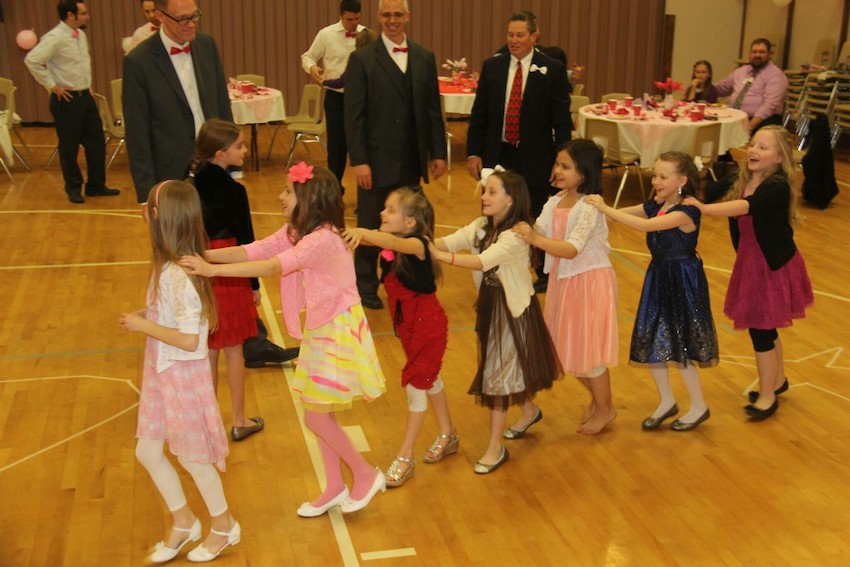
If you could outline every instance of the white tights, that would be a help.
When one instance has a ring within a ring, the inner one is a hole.
[[[174,512],[186,506],[187,502],[178,474],[168,458],[164,454],[164,440],[137,439],[136,456],[139,462],[146,468],[170,511]],[[183,468],[191,475],[199,491],[205,502],[211,517],[216,517],[226,512],[228,508],[219,474],[213,464],[202,464],[190,462],[178,456],[178,460]]]

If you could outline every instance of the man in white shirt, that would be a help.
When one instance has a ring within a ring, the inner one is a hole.
[[[25,63],[35,79],[50,92],[50,109],[53,116],[59,141],[58,150],[65,186],[65,190],[71,203],[80,204],[85,202],[82,195],[83,177],[77,161],[77,156],[81,143],[85,150],[88,180],[85,184],[85,195],[90,196],[112,196],[120,194],[119,190],[107,188],[105,184],[105,143],[102,124],[95,101],[90,92],[92,76],[89,46],[84,30],[89,20],[88,9],[84,3],[64,0],[57,6],[60,23],[43,36],[38,45],[25,56]]]
[[[341,0],[340,5],[340,20],[320,30],[309,49],[301,57],[302,67],[320,86],[323,81],[340,77],[344,72],[347,65],[349,56],[355,49],[355,39],[358,32],[365,28],[360,23],[361,4],[359,0]],[[327,128],[328,167],[338,179],[342,188],[342,180],[346,164],[347,150],[344,122],[344,88],[334,89],[326,87],[324,106]]]
[[[143,25],[136,29],[132,35],[130,48],[128,52],[134,48],[140,43],[154,34],[159,31],[159,21],[156,16],[155,4],[153,0],[141,0],[140,4],[143,13],[147,21]]]

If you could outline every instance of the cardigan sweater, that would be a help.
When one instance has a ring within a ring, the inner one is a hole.
[[[608,241],[608,228],[605,215],[592,206],[586,203],[586,196],[582,195],[572,208],[570,212],[563,240],[573,245],[579,253],[572,259],[561,258],[558,266],[557,279],[561,279],[599,268],[612,267],[609,256],[611,250]],[[553,213],[564,196],[561,192],[549,198],[534,226],[548,238],[553,238]],[[555,258],[548,252],[545,256],[544,272],[550,274]]]

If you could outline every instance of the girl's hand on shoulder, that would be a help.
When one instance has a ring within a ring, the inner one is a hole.
[[[342,233],[342,238],[346,245],[351,249],[357,248],[361,243],[368,229],[358,227],[346,229]]]
[[[132,332],[143,332],[143,327],[147,320],[138,312],[133,312],[131,313],[126,313],[121,316],[119,320],[120,325],[126,330]]]
[[[697,207],[701,212],[705,204],[700,201],[694,197],[689,196],[685,198],[682,202],[683,205]]]
[[[533,244],[537,236],[535,230],[528,223],[524,222],[520,222],[515,225],[511,229],[518,237],[524,241],[529,244]]]
[[[596,194],[592,194],[585,197],[585,202],[593,206],[599,210],[604,211],[607,207],[601,195]]]
[[[184,267],[189,274],[194,275],[198,275],[206,277],[211,277],[214,275],[212,266],[199,256],[195,255],[196,256],[182,256],[178,263],[180,266]]]
[[[441,262],[447,262],[449,257],[450,257],[450,253],[441,250],[435,246],[434,242],[429,241],[428,246],[431,256],[435,259]]]

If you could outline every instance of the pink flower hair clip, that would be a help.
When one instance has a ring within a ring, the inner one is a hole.
[[[313,178],[313,165],[308,165],[302,161],[289,168],[288,175],[289,179],[294,183],[304,183]]]

